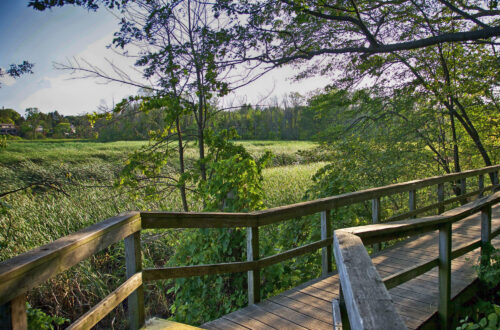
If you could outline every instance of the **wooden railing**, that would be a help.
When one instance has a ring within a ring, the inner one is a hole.
[[[500,228],[492,233],[491,226],[492,206],[500,202],[500,191],[489,196],[478,199],[472,202],[446,212],[440,215],[383,224],[378,224],[334,230],[334,253],[340,279],[341,302],[334,302],[334,314],[338,328],[341,323],[338,316],[343,313],[337,310],[337,306],[345,308],[347,313],[350,327],[354,329],[405,329],[404,323],[396,311],[389,294],[387,290],[410,280],[428,271],[437,266],[439,271],[439,290],[438,313],[441,328],[448,329],[450,324],[451,261],[477,248],[490,244],[491,239],[500,234]],[[371,244],[398,238],[410,236],[435,230],[439,230],[439,257],[416,265],[385,278],[381,279],[363,244]],[[481,238],[451,250],[452,233],[451,224],[464,218],[481,211]],[[483,254],[488,249],[482,249]]]
[[[333,247],[332,225],[329,211],[337,208],[371,200],[373,208],[373,223],[380,223],[380,197],[405,192],[409,193],[409,212],[390,219],[407,218],[435,209],[442,212],[447,204],[475,195],[482,196],[485,191],[497,187],[500,164],[490,167],[359,191],[311,201],[249,213],[194,213],[172,212],[130,212],[114,217],[36,249],[0,263],[0,324],[7,329],[25,329],[27,321],[25,308],[26,292],[110,245],[125,240],[126,278],[125,282],[71,325],[70,329],[87,329],[96,324],[123,300],[127,299],[130,327],[137,330],[144,322],[144,304],[143,283],[154,280],[237,272],[248,272],[248,304],[260,302],[260,269],[322,248],[322,271],[323,277],[332,271]],[[153,269],[142,269],[140,234],[141,229],[184,228],[232,228],[247,227],[247,261],[217,264],[187,266]],[[260,258],[259,247],[259,227],[320,212],[321,240],[271,256]],[[464,189],[466,178],[479,176],[478,189],[462,195],[444,201],[444,183],[460,181]],[[417,189],[437,185],[437,203],[417,209],[416,197]],[[378,243],[387,237],[383,233],[375,239],[368,234],[357,232],[355,236],[360,237],[368,244]],[[487,173],[493,177],[492,186],[484,187],[484,177]],[[387,283],[391,285],[410,275],[402,274]],[[410,234],[405,228],[401,227],[402,233]],[[389,228],[399,228],[396,222]],[[394,230],[388,230],[394,238]]]

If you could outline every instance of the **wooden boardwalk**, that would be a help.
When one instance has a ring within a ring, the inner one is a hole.
[[[252,305],[205,324],[200,327],[210,329],[331,329],[333,324],[332,315],[332,299],[338,298],[339,282],[338,275],[334,274],[328,277],[310,281],[274,297],[268,299],[256,305]],[[417,328],[431,318],[437,312],[438,290],[438,276],[437,267],[416,278],[389,290],[397,310],[404,320],[408,328]],[[410,238],[372,256],[372,260],[382,278],[438,256],[438,240],[436,232]],[[478,262],[479,248],[469,253],[452,261],[452,298],[459,294],[475,280],[476,274],[472,266]],[[452,249],[480,238],[480,216],[477,214],[453,224],[453,232]],[[500,205],[492,208],[492,232],[500,227]],[[492,240],[493,245],[500,246],[500,236]]]

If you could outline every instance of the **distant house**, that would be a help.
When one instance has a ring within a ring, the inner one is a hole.
[[[75,134],[76,133],[76,129],[74,125],[72,124],[71,123],[70,128],[71,134]]]
[[[16,126],[14,124],[6,123],[0,123],[0,135],[16,135],[18,134],[18,130]]]
[[[43,133],[44,131],[44,129],[40,124],[37,128],[36,126],[35,132],[38,133]]]

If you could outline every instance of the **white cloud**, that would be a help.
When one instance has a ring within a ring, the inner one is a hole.
[[[138,87],[106,81],[102,79],[90,78],[78,79],[86,74],[77,72],[73,74],[68,71],[56,71],[57,76],[47,76],[40,79],[37,90],[23,99],[19,104],[19,108],[37,107],[44,112],[48,112],[56,110],[63,114],[70,115],[96,111],[99,106],[112,106],[123,98],[137,93]],[[227,97],[221,102],[226,106],[230,104],[237,105],[247,102],[253,104],[269,103],[272,99],[271,95],[281,97],[291,92],[298,92],[304,95],[318,88],[325,86],[330,80],[326,77],[315,77],[296,82],[290,79],[296,72],[295,68],[289,66],[274,71],[265,75],[253,83],[238,90]],[[87,48],[72,58],[57,60],[63,64],[75,63],[75,59],[81,66],[91,65],[101,69],[108,74],[115,75],[109,63],[130,75],[133,80],[141,82],[141,74],[134,66],[135,58],[123,56],[112,49],[107,48],[113,37],[111,33],[87,46]],[[137,49],[132,49],[129,53],[137,53]]]
[[[0,67],[0,86],[2,85],[6,86],[10,86],[15,84],[16,80],[12,77],[6,74],[5,69],[4,69]]]
[[[128,85],[113,82],[109,82],[102,79],[90,78],[80,78],[86,75],[79,72],[73,73],[67,71],[56,71],[61,74],[54,77],[45,77],[39,82],[40,89],[24,98],[19,104],[22,109],[30,107],[37,107],[44,112],[48,112],[56,110],[63,114],[70,115],[96,111],[98,107],[104,105],[111,106],[115,103],[119,102],[123,98],[137,93],[138,88]],[[134,60],[123,56],[105,47],[110,42],[112,35],[107,36],[89,45],[85,50],[78,54],[72,59],[67,60],[61,64],[69,64],[68,60],[74,63],[75,58],[82,66],[86,62],[102,69],[106,72],[111,73],[110,63],[131,75],[133,79],[140,80],[141,76],[133,67]]]
[[[328,76],[317,76],[297,81],[293,79],[297,72],[295,68],[291,66],[285,66],[271,71],[250,84],[239,89],[224,98],[221,103],[221,107],[228,107],[241,105],[245,103],[263,105],[273,105],[276,100],[280,101],[286,95],[297,92],[303,96],[307,96],[319,89],[323,88],[332,81]]]
[[[115,103],[119,102],[122,98],[135,93],[138,89],[133,87],[114,84],[99,84],[89,79],[75,79],[69,80],[64,76],[60,76],[53,78],[45,77],[45,80],[49,81],[51,87],[41,89],[32,94],[21,102],[21,108],[37,107],[43,112],[48,112],[56,110],[67,115],[96,111],[98,106],[104,104],[111,106]]]

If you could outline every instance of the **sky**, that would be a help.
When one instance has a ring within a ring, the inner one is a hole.
[[[111,62],[126,72],[135,72],[132,59],[125,57],[106,47],[111,43],[114,32],[118,30],[118,21],[114,14],[104,9],[92,13],[82,8],[70,6],[39,12],[27,7],[28,0],[0,0],[0,67],[6,69],[10,64],[21,63],[24,59],[34,64],[34,74],[24,75],[17,79],[6,77],[0,78],[0,107],[11,108],[23,114],[25,108],[36,107],[45,113],[55,111],[67,115],[74,115],[97,111],[100,106],[112,106],[123,98],[137,93],[138,88],[116,83],[106,83],[93,78],[79,79],[79,75],[54,68],[55,63],[66,63],[75,59],[84,60],[104,68],[109,67],[107,62]],[[241,103],[260,103],[264,96],[276,96],[280,98],[285,94],[291,92],[307,93],[324,86],[328,83],[327,78],[315,78],[293,84],[291,78],[294,72],[293,68],[286,67],[270,73],[228,97],[232,106]]]

